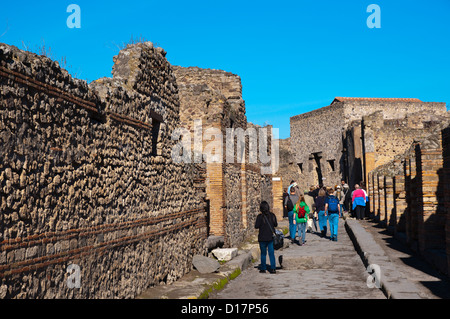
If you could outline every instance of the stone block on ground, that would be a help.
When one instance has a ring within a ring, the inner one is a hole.
[[[240,268],[241,270],[245,269],[251,264],[252,260],[252,255],[251,251],[239,251],[238,255],[226,264],[230,268]]]
[[[219,248],[212,250],[212,254],[220,261],[228,261],[237,256],[238,250],[237,248]]]
[[[213,273],[217,271],[220,267],[220,263],[216,260],[205,256],[199,255],[195,255],[192,262],[194,267],[201,273],[205,274],[206,273]]]

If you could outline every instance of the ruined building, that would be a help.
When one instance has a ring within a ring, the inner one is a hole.
[[[232,150],[226,142],[231,129],[235,130],[240,129],[245,132],[249,127],[254,127],[253,123],[248,123],[245,112],[245,103],[242,97],[242,88],[239,76],[219,70],[203,69],[196,67],[182,67],[174,66],[174,71],[178,84],[181,107],[180,114],[180,122],[192,135],[196,134],[195,125],[201,125],[201,130],[196,133],[202,135],[213,127],[221,134],[222,144],[221,162],[206,162],[206,197],[208,210],[209,234],[216,236],[225,236],[224,240],[229,245],[233,246],[240,242],[253,227],[260,202],[265,199],[273,208],[272,187],[272,175],[261,173],[261,161],[253,162],[249,160],[249,143],[247,135],[245,142],[245,160],[240,163],[237,159],[237,137],[233,137]],[[213,140],[219,137],[209,136],[201,141],[204,149]],[[267,149],[269,155],[271,141],[269,133]],[[232,161],[229,155],[230,150]]]
[[[239,77],[225,72],[172,66],[165,57],[166,52],[149,42],[126,46],[115,58],[111,78],[103,78],[89,84],[73,78],[56,61],[0,43],[0,298],[132,298],[149,286],[173,282],[192,269],[192,257],[196,254],[207,254],[209,235],[223,236],[224,246],[237,244],[253,226],[259,200],[265,199],[273,203],[271,174],[262,174],[260,164],[211,164],[204,161],[185,163],[174,162],[172,155],[178,142],[171,138],[179,127],[189,127],[192,120],[201,119],[206,127],[213,126],[223,129],[232,126],[247,128],[247,122]],[[69,265],[73,265],[74,274],[68,274]]]
[[[283,187],[287,186],[291,179],[299,180],[302,187],[320,184],[331,186],[337,185],[342,178],[347,181],[352,188],[354,184],[366,181],[368,172],[405,150],[421,130],[427,130],[447,116],[445,103],[423,102],[417,99],[375,98],[356,98],[336,97],[330,105],[310,112],[290,117],[290,129],[291,135],[288,141],[281,142],[289,145],[281,148],[290,153],[280,166],[287,167],[289,174],[283,178]]]
[[[345,98],[337,97],[329,106],[291,118],[291,137],[280,142],[280,170],[285,188],[293,178],[303,187],[322,183],[327,186],[337,185],[341,179],[346,180],[352,189],[356,183],[362,183],[369,195],[368,212],[394,235],[403,240],[413,249],[443,273],[449,274],[450,256],[450,215],[448,211],[450,204],[449,188],[450,178],[448,172],[450,168],[449,154],[450,144],[450,120],[445,103],[425,102],[415,99]]]

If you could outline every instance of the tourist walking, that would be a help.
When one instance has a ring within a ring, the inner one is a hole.
[[[342,187],[339,185],[337,185],[335,189],[334,194],[339,201],[340,209],[343,214],[343,209],[345,197]]]
[[[260,211],[261,213],[257,216],[255,224],[255,228],[259,229],[258,240],[260,248],[261,254],[261,263],[259,268],[261,273],[266,272],[266,269],[271,273],[276,273],[276,265],[274,249],[273,238],[273,231],[278,225],[276,217],[270,210],[269,204],[265,201],[262,201],[260,205]],[[267,265],[266,260],[267,252],[269,255],[270,267],[267,269]]]
[[[297,226],[299,241],[298,245],[301,246],[305,244],[306,240],[306,226],[310,209],[308,205],[306,204],[304,195],[300,194],[298,200],[295,205],[294,210],[294,214]]]
[[[364,213],[367,200],[367,196],[366,192],[362,189],[360,187],[358,184],[355,184],[355,189],[352,194],[352,208],[355,212],[356,218],[358,220],[360,220],[364,218]]]
[[[297,184],[293,179],[290,183],[289,187],[288,185],[287,193],[290,194],[291,194],[291,189],[293,188],[297,189],[296,190],[298,194],[298,186]]]
[[[283,206],[283,218],[287,218],[288,216],[288,212],[284,204],[286,198],[288,195],[286,187],[283,191],[283,196],[282,200]]]
[[[320,190],[321,189],[323,188],[323,184],[320,184],[315,187],[312,186],[310,189],[310,192],[307,194],[313,197],[315,200],[316,198],[317,197]]]
[[[314,198],[308,193],[314,190],[316,188],[313,186],[311,186],[309,191],[307,189],[304,193],[305,202],[308,206],[310,210],[307,223],[307,231],[312,232],[312,224],[314,224],[315,229],[317,232],[317,226],[315,213],[315,207]]]
[[[327,232],[327,217],[325,214],[325,206],[326,194],[325,189],[321,188],[318,193],[318,195],[315,199],[315,207],[317,212],[320,232],[321,232],[321,237],[325,237]]]
[[[337,241],[339,219],[342,215],[342,210],[339,199],[334,195],[334,191],[331,187],[328,192],[328,196],[325,201],[325,217],[327,215],[330,228],[330,240]]]
[[[296,226],[294,218],[294,211],[293,213],[295,203],[298,201],[299,197],[297,193],[296,187],[292,187],[290,190],[290,195],[288,190],[288,195],[285,199],[285,201],[284,205],[287,211],[288,211],[289,231],[289,235],[292,243],[296,242],[295,241],[296,230]]]
[[[349,185],[343,180],[342,179],[341,184],[343,196],[342,201],[343,207],[343,211],[347,213],[349,212],[350,208],[349,202],[351,201],[351,197]]]

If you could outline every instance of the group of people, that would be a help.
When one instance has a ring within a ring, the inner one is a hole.
[[[289,223],[289,236],[284,237],[290,239],[292,243],[302,246],[306,244],[306,231],[312,232],[312,224],[321,237],[326,238],[329,225],[330,233],[330,241],[337,241],[339,219],[345,213],[352,212],[357,219],[364,219],[368,198],[366,191],[357,184],[351,194],[348,184],[344,181],[334,187],[324,187],[323,185],[311,186],[309,190],[305,190],[302,194],[295,180],[291,182],[285,193],[283,203]],[[256,217],[255,228],[259,230],[258,240],[260,245],[261,257],[260,272],[276,273],[273,239],[274,230],[278,225],[276,216],[270,210],[269,204],[263,200],[260,206],[261,213]],[[270,266],[268,269],[266,260],[267,252],[269,254]],[[298,240],[295,239],[298,232]],[[319,229],[316,227],[318,221]]]

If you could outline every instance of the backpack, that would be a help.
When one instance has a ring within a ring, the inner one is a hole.
[[[297,212],[298,218],[305,218],[306,212],[305,208],[303,207],[305,206],[300,206],[299,204],[298,210],[298,214]]]
[[[294,206],[290,197],[290,195],[288,195],[287,206],[286,204],[287,208],[288,212],[289,212],[293,211],[294,207]]]
[[[336,196],[332,195],[328,197],[328,210],[331,212],[338,212],[339,210],[339,206],[340,202]]]

